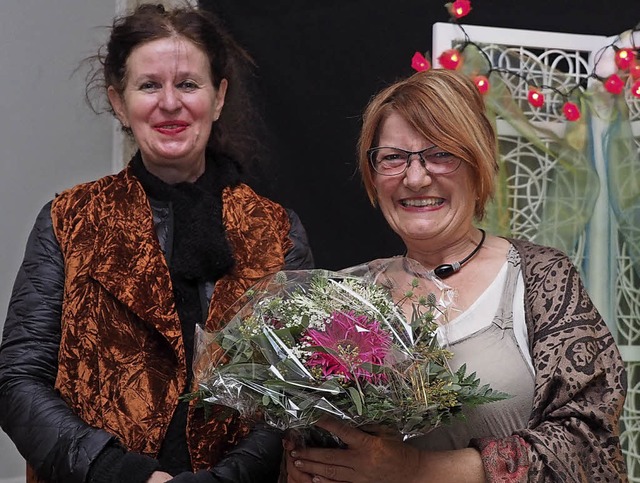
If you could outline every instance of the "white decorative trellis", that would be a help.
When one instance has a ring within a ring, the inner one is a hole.
[[[532,108],[527,101],[528,84],[555,86],[562,92],[566,92],[576,85],[588,86],[594,94],[602,90],[601,83],[592,81],[591,72],[604,76],[613,72],[613,49],[604,49],[617,39],[595,36],[473,26],[459,26],[449,23],[436,23],[433,30],[433,57],[437,68],[439,53],[465,42],[465,31],[470,40],[481,49],[494,67],[523,75],[503,76],[514,101],[532,124],[550,132],[548,139],[541,135],[538,146],[498,115],[496,122],[500,147],[501,165],[505,173],[508,192],[509,231],[512,235],[543,242],[553,238],[540,239],[545,204],[551,196],[556,196],[554,202],[563,215],[565,224],[573,225],[576,235],[569,246],[555,245],[566,251],[581,270],[590,295],[615,336],[626,364],[628,377],[628,393],[621,425],[621,438],[631,482],[640,482],[640,278],[633,264],[628,245],[621,233],[612,205],[618,186],[610,186],[610,163],[605,152],[607,129],[616,109],[615,105],[604,106],[600,116],[594,117],[589,129],[591,138],[589,163],[584,165],[586,180],[590,169],[596,174],[595,189],[571,192],[574,186],[564,186],[570,193],[584,196],[584,203],[576,205],[575,200],[558,198],[558,188],[552,193],[559,161],[545,149],[545,143],[553,143],[553,136],[564,137],[568,125],[562,113],[563,96],[550,91],[542,108]],[[627,93],[626,103],[631,121],[636,153],[640,150],[640,101]],[[622,182],[632,184],[639,198],[640,168],[636,155],[635,163],[626,167],[628,175]],[[575,206],[588,207],[575,215]],[[636,47],[640,42],[640,34],[636,33]],[[556,226],[559,231],[566,227]]]

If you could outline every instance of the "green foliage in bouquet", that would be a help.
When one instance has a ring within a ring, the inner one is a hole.
[[[259,282],[234,306],[235,315],[218,333],[198,332],[194,371],[199,389],[186,397],[205,407],[214,403],[236,409],[247,418],[260,411],[272,425],[283,429],[311,425],[325,412],[358,424],[381,424],[394,428],[407,437],[422,434],[460,414],[462,406],[473,406],[503,399],[508,396],[481,384],[475,373],[467,374],[465,365],[453,372],[448,363],[453,354],[437,342],[436,330],[446,317],[446,307],[441,306],[434,295],[420,296],[415,291],[419,283],[415,278],[395,302],[388,287],[343,273],[313,270],[280,272]]]

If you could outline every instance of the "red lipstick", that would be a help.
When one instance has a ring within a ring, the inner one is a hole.
[[[184,131],[189,125],[187,122],[176,120],[171,120],[158,123],[154,125],[154,129],[159,132],[163,134],[169,135],[173,135],[178,134]]]

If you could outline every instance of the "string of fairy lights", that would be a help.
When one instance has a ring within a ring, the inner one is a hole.
[[[489,68],[487,72],[473,74],[473,80],[478,89],[482,94],[486,94],[491,88],[489,79],[492,72],[497,72],[517,76],[527,82],[528,86],[527,101],[533,108],[541,108],[545,102],[545,91],[553,91],[560,95],[565,100],[562,110],[565,117],[568,121],[577,121],[581,115],[579,107],[568,99],[576,89],[584,89],[581,85],[577,84],[567,91],[562,91],[552,86],[544,85],[538,85],[527,79],[525,74],[493,66],[491,60],[483,50],[470,39],[459,20],[469,14],[472,9],[470,0],[456,0],[445,5],[449,12],[452,22],[456,23],[464,34],[465,39],[460,48],[453,48],[443,51],[437,58],[443,69],[458,70],[464,62],[464,52],[467,47],[474,46],[486,58]],[[595,74],[595,69],[589,76],[602,82],[605,90],[613,95],[623,95],[626,84],[631,79],[630,93],[636,98],[640,98],[640,49],[634,44],[634,36],[631,34],[631,46],[622,48],[617,45],[620,40],[619,36],[610,44],[602,48],[596,57],[595,64],[599,62],[604,52],[608,49],[614,49],[614,60],[617,71],[604,78]],[[428,56],[416,51],[412,58],[411,65],[414,70],[423,71],[431,68],[431,63]],[[633,29],[634,32],[640,30],[640,24]]]

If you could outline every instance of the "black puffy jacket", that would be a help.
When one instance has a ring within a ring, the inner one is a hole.
[[[64,284],[64,264],[61,251],[53,231],[50,210],[50,202],[39,213],[27,243],[24,259],[16,278],[9,306],[0,347],[0,425],[13,441],[21,454],[40,476],[52,482],[79,483],[85,481],[92,463],[105,448],[115,443],[115,436],[103,430],[90,427],[74,414],[54,389],[57,370],[57,359],[60,340],[60,322]],[[281,435],[271,428],[257,427],[244,441],[240,441],[213,470],[175,477],[174,481],[243,482],[265,481],[261,466],[252,468],[252,463],[268,455],[279,460],[281,449]],[[290,236],[295,245],[285,257],[285,268],[290,269],[313,268],[313,259],[303,226],[295,213],[288,210],[291,225]],[[167,253],[172,227],[171,209],[152,202],[153,217],[162,250]],[[212,283],[204,292],[210,297],[213,290]]]

